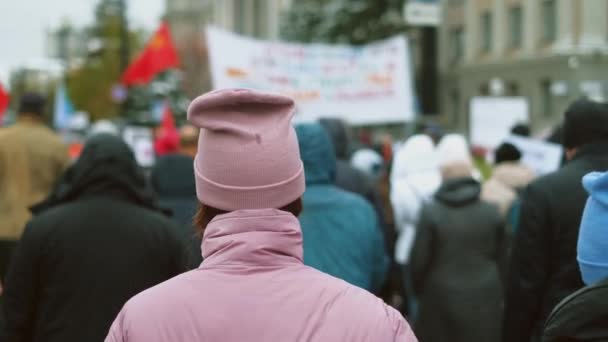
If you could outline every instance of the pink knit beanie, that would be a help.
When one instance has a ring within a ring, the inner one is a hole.
[[[194,162],[197,196],[201,203],[223,210],[230,211],[246,209],[280,208],[301,197],[305,189],[304,169],[300,157],[297,138],[291,123],[295,108],[293,100],[284,96],[244,89],[226,89],[211,92],[196,98],[188,108],[188,120],[200,129],[197,155]]]

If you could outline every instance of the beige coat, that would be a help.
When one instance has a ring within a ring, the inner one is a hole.
[[[30,217],[29,207],[45,198],[51,190],[55,182],[69,163],[67,148],[58,136],[45,126],[29,118],[20,118],[16,124],[9,127],[0,129],[0,240],[15,240],[19,239],[26,223]]]
[[[534,171],[521,164],[513,162],[505,162],[498,165],[493,172],[492,176],[483,186],[481,198],[486,201],[496,205],[503,216],[506,216],[513,202],[517,197],[517,191],[526,187],[535,177]]]

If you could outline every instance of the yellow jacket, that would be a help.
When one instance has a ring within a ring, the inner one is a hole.
[[[67,148],[53,131],[44,125],[30,118],[24,117],[19,119],[17,123],[9,127],[0,129],[0,240],[16,240],[20,238],[26,223],[31,215],[28,207],[41,201],[48,195],[58,178],[69,163]]]

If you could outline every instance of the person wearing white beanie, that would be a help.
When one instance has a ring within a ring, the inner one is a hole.
[[[476,180],[481,178],[480,172],[475,169],[468,145],[464,136],[459,134],[448,134],[441,139],[437,147],[437,153],[439,166],[444,177],[451,178],[463,177],[468,176],[473,176]]]
[[[499,341],[503,294],[500,266],[504,250],[504,223],[496,207],[480,199],[481,185],[473,177],[473,166],[464,137],[457,135],[447,135],[438,146],[439,164],[443,180],[442,184],[435,194],[433,201],[424,205],[419,216],[416,237],[410,260],[414,285],[419,304],[419,311],[414,329],[421,341]]]
[[[431,201],[432,197],[441,184],[441,180],[434,143],[428,135],[414,135],[408,139],[404,145],[396,151],[390,177],[390,200],[393,211],[395,226],[398,236],[395,248],[394,259],[401,269],[403,308],[406,313],[412,314],[415,307],[414,295],[411,283],[411,273],[409,267],[410,254],[416,234],[416,228],[420,211],[424,203]]]

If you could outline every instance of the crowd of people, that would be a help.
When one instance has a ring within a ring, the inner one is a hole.
[[[522,150],[506,141],[489,157],[468,143],[463,135],[422,132],[391,148],[357,144],[347,123],[327,117],[315,123],[292,124],[296,104],[288,97],[254,90],[226,89],[204,94],[189,104],[188,121],[176,134],[160,137],[155,146],[159,155],[153,168],[143,169],[115,126],[92,129],[78,158],[72,162],[60,137],[44,125],[45,98],[33,93],[21,97],[17,122],[0,130],[0,341],[98,341],[116,342],[241,341],[385,341],[422,342],[463,341],[543,342],[608,340],[608,162],[608,105],[581,98],[566,110],[561,128],[566,163],[554,173],[539,175],[522,163]],[[512,133],[529,136],[529,129],[520,125]]]

